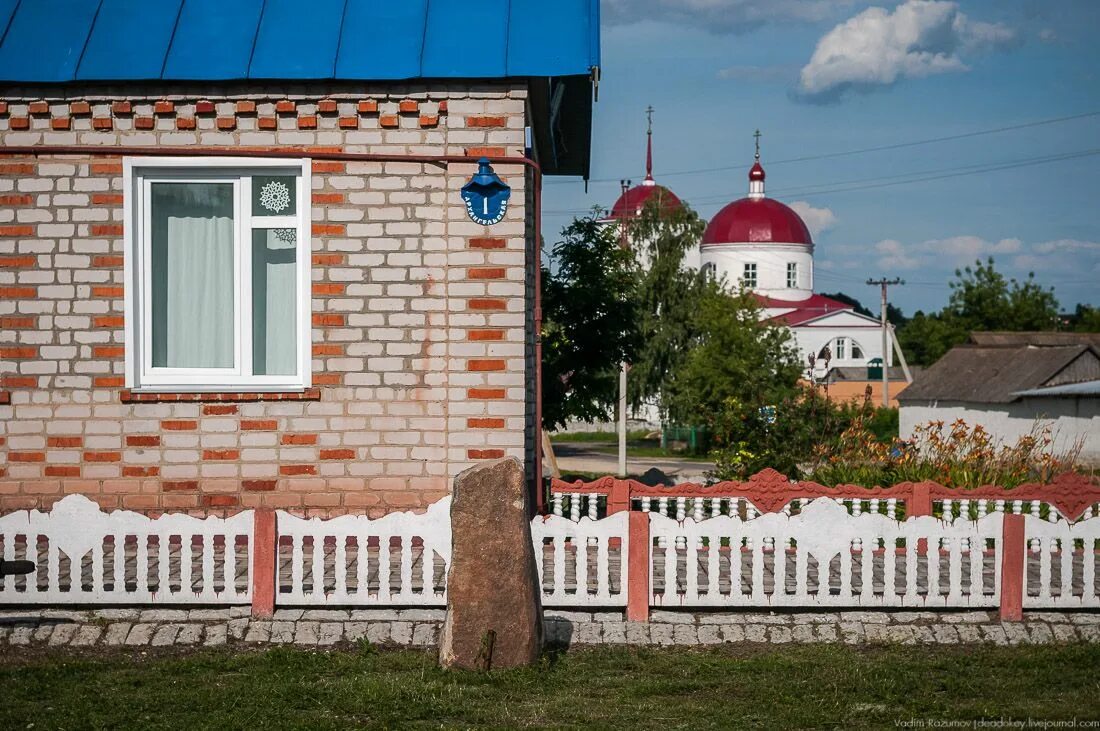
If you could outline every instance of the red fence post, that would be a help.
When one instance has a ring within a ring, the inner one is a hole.
[[[608,495],[607,506],[607,514],[612,515],[623,511],[630,510],[631,506],[630,501],[630,483],[626,480],[615,480]]]
[[[906,518],[924,516],[932,516],[933,508],[929,485],[925,483],[912,484],[912,491],[906,506]],[[928,550],[928,539],[920,538],[917,543],[917,549],[918,555],[926,555]]]
[[[627,597],[626,620],[636,622],[648,622],[651,597],[650,584],[650,545],[649,514],[641,511],[629,511],[628,516],[628,536],[629,556],[627,570]]]
[[[273,615],[275,599],[277,542],[276,519],[275,511],[270,508],[256,508],[254,512],[253,552],[252,571],[252,617],[269,617]]]
[[[1011,514],[1007,513],[1003,516],[1000,607],[1000,620],[1005,621],[1023,621],[1022,607],[1024,588],[1025,562],[1025,516],[1021,514]]]

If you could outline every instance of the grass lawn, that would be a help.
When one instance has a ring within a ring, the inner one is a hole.
[[[1026,647],[855,647],[811,646],[650,649],[600,648],[547,656],[537,669],[454,674],[436,669],[432,654],[409,651],[348,650],[325,652],[284,648],[243,652],[230,651],[69,654],[39,650],[10,651],[0,658],[0,728],[299,728],[400,727],[705,728],[895,727],[895,721],[1000,718],[1059,720],[1100,718],[1100,645],[1073,645]]]

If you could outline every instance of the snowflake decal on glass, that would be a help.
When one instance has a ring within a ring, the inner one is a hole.
[[[271,181],[262,186],[260,193],[260,204],[266,209],[274,213],[279,213],[288,208],[290,204],[290,191],[286,184],[276,181]]]
[[[297,237],[296,229],[290,228],[282,228],[278,229],[273,229],[273,233],[275,237],[279,242],[291,244],[296,243]]]

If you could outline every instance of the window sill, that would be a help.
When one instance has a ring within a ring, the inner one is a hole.
[[[270,401],[320,401],[320,388],[313,387],[298,391],[240,392],[162,392],[122,390],[119,399],[124,403],[201,402],[247,402]]]

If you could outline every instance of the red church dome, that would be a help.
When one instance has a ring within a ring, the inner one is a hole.
[[[634,218],[651,199],[656,199],[656,203],[662,211],[669,212],[682,209],[682,202],[675,194],[663,186],[654,184],[650,179],[644,183],[633,187],[623,192],[613,206],[608,217],[612,219]]]
[[[778,201],[767,198],[743,198],[727,205],[712,218],[703,235],[702,246],[732,243],[779,243],[813,245],[812,237],[801,217],[789,207]]]

